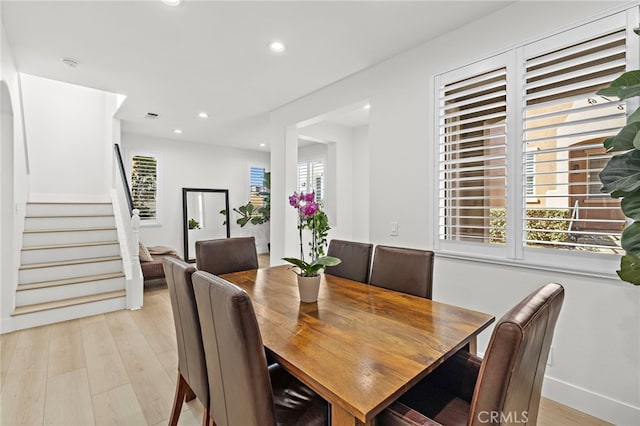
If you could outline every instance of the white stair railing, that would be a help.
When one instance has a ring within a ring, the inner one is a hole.
[[[142,308],[144,284],[139,258],[139,236],[140,222],[139,211],[131,207],[129,189],[118,145],[114,149],[112,199],[119,242],[122,255],[124,273],[126,280],[126,305],[128,309],[137,309]]]

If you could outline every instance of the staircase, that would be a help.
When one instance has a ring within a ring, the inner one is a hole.
[[[21,328],[30,327],[117,310],[124,309],[126,304],[125,280],[112,203],[28,203],[27,207],[16,298],[16,307],[12,315]]]

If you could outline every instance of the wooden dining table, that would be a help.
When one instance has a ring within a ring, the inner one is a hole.
[[[283,265],[222,275],[223,278],[243,288],[251,297],[264,344],[279,364],[331,404],[331,425],[375,425],[375,416],[450,356],[467,345],[475,346],[475,337],[495,320],[491,315],[326,274],[322,275],[318,301],[314,303],[300,303],[296,275],[290,266]]]

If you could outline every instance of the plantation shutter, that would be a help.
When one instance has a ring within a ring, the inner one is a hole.
[[[131,192],[134,209],[138,209],[141,220],[145,221],[157,219],[157,194],[158,168],[157,158],[153,156],[141,155],[133,155],[131,163],[132,164],[131,175]]]
[[[250,167],[250,202],[257,208],[264,206],[264,198],[265,198],[263,194],[266,190],[264,183],[265,173],[265,169],[258,167]]]
[[[527,203],[523,213],[524,245],[529,246],[592,251],[617,252],[624,219],[618,201],[600,193],[601,186],[598,175],[610,156],[604,149],[602,143],[605,138],[616,134],[625,123],[626,104],[615,99],[610,99],[594,94],[601,88],[605,87],[626,69],[625,29],[620,29],[595,37],[592,32],[583,32],[585,36],[561,47],[556,46],[524,58],[523,129],[523,192],[528,201],[532,198],[536,203]]]
[[[302,162],[298,164],[298,191],[307,193],[313,191],[315,191],[316,201],[321,201],[324,196],[324,161],[309,161],[307,162]]]
[[[507,141],[507,66],[495,65],[490,68],[472,72],[441,76],[438,83],[439,101],[438,189],[439,193],[438,232],[440,240],[503,244],[507,242],[506,227],[506,181],[507,167],[506,163]]]

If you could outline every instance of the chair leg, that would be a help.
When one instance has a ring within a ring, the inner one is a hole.
[[[203,411],[203,413],[202,426],[216,426],[215,422],[211,416],[210,408],[206,407],[205,407]]]
[[[169,422],[169,426],[176,426],[179,418],[182,407],[183,402],[188,389],[190,389],[187,383],[181,374],[179,372],[176,387],[173,406],[171,413]]]

